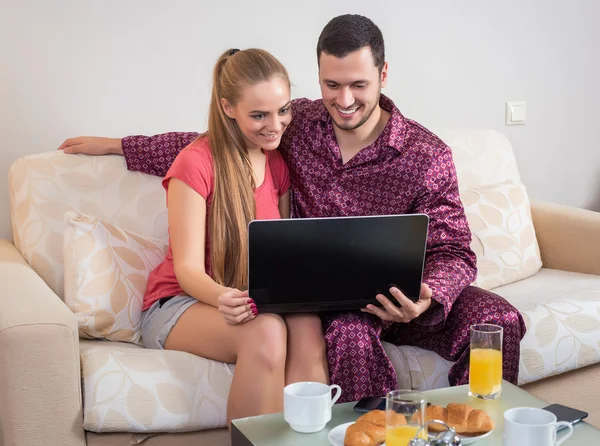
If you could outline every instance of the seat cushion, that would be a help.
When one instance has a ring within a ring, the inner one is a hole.
[[[519,383],[523,384],[599,362],[600,358],[600,276],[582,274],[557,270],[541,269],[539,273],[527,279],[491,290],[505,298],[519,310],[524,317],[527,328],[527,332],[521,343],[521,360],[519,376]]]
[[[521,343],[521,356],[519,378],[520,385],[600,362],[600,276],[588,275],[542,268],[538,273],[531,277],[505,286],[493,289],[493,292],[505,298],[519,310],[523,316],[527,327],[527,332]],[[397,373],[399,387],[426,390],[449,386],[447,374],[453,363],[445,360],[434,352],[411,346],[394,346],[384,342],[384,347]]]
[[[130,344],[111,342],[82,340],[81,349],[84,390],[84,428],[96,432],[182,432],[226,426],[226,402],[235,366],[209,360],[182,352],[150,350]],[[529,278],[493,290],[517,307],[523,314],[528,330],[521,344],[520,385],[600,361],[600,276],[594,276],[546,269],[542,269],[537,274]],[[384,347],[397,373],[399,387],[425,390],[449,386],[447,375],[452,364],[433,352],[410,346],[395,346],[384,342]]]
[[[453,363],[444,359],[434,352],[417,347],[404,345],[396,346],[387,342],[382,342],[383,346],[397,374],[398,387],[400,389],[426,390],[449,387],[448,372]]]
[[[95,432],[185,432],[226,426],[226,405],[233,374],[233,366],[182,352],[145,349],[132,344],[83,339],[80,344],[84,395],[84,429]]]

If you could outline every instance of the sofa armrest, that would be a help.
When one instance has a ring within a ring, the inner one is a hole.
[[[547,268],[590,274],[600,275],[600,213],[547,202],[531,202],[532,218],[540,248],[543,266]]]
[[[32,269],[13,245],[6,240],[0,240],[0,350],[0,444],[14,446],[51,445],[83,446],[86,442],[82,419],[82,399],[80,377],[79,342],[77,323],[73,314],[60,299]]]

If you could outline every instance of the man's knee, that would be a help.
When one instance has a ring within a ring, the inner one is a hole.
[[[342,313],[326,319],[326,325],[325,336],[326,340],[335,344],[353,342],[357,342],[363,340],[374,339],[380,334],[382,321],[378,318],[370,314],[354,312],[349,313]]]
[[[477,323],[488,323],[502,326],[504,330],[504,339],[514,337],[520,340],[524,336],[526,329],[523,317],[517,309],[505,299],[498,295],[492,292],[474,287],[468,287],[464,292],[473,293],[477,303],[478,308],[477,315]]]

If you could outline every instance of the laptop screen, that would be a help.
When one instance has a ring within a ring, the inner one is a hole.
[[[263,312],[323,311],[361,308],[370,303],[379,304],[375,299],[377,292],[389,296],[389,288],[396,285],[406,296],[416,301],[419,295],[427,240],[428,217],[421,214],[406,215],[355,217],[340,217],[320,219],[301,219],[259,220],[251,222],[249,229],[249,293]]]

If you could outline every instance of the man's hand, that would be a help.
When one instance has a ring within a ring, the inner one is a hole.
[[[116,154],[123,155],[122,147],[120,138],[93,137],[83,136],[82,137],[70,138],[64,141],[58,149],[63,151],[68,154],[78,154],[97,155]]]
[[[407,323],[416,318],[426,311],[430,306],[432,302],[432,291],[426,283],[421,283],[420,296],[418,301],[414,302],[408,298],[398,289],[394,287],[389,289],[392,296],[397,300],[401,307],[394,304],[382,294],[377,294],[376,299],[383,305],[383,309],[373,305],[369,305],[360,311],[370,313],[385,321],[402,322]]]
[[[248,291],[241,291],[237,289],[231,289],[218,297],[218,309],[228,324],[233,325],[242,324],[255,318],[258,313],[256,305],[253,300],[249,298]]]

